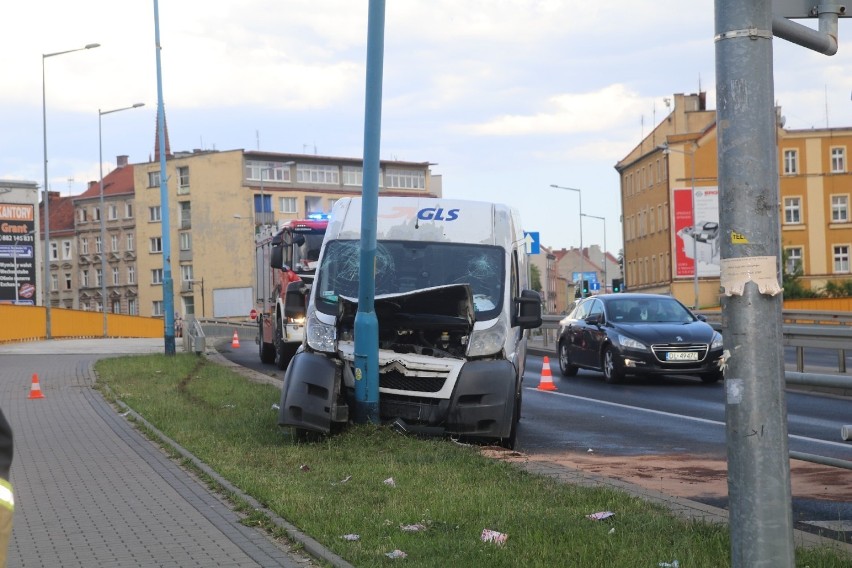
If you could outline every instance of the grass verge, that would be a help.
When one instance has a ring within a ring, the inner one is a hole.
[[[97,363],[98,382],[107,397],[115,396],[218,473],[222,477],[356,566],[377,566],[397,562],[386,555],[395,550],[406,552],[405,565],[422,567],[469,566],[507,567],[526,566],[655,566],[676,561],[682,568],[730,566],[728,526],[683,520],[660,507],[608,488],[580,488],[526,472],[512,465],[481,456],[477,449],[442,440],[416,439],[376,426],[358,426],[314,444],[299,444],[276,424],[280,392],[273,386],[253,384],[228,369],[188,353],[170,356],[152,355],[104,359]],[[833,568],[850,565],[850,558],[833,549],[797,549],[796,566]],[[509,535],[505,544],[486,543],[480,539],[484,528]],[[616,514],[605,521],[591,521],[585,516],[605,510]],[[343,539],[355,533],[359,540]]]

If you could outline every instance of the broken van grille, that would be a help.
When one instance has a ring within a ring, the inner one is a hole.
[[[438,392],[443,388],[446,378],[444,377],[421,377],[407,376],[398,371],[394,370],[379,375],[379,384],[380,388],[418,392]]]

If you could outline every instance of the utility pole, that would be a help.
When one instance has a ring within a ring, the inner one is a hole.
[[[838,0],[822,0],[818,5],[800,0],[715,0],[715,32],[720,222],[723,233],[721,248],[722,329],[725,351],[726,428],[732,568],[767,566],[786,568],[795,566],[783,349],[782,323],[781,250],[778,211],[779,193],[772,41],[774,35],[831,56],[837,51],[838,17],[846,14]],[[819,18],[819,31],[791,22],[786,18],[815,18]]]

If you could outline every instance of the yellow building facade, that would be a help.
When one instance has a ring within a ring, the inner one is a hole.
[[[620,178],[626,290],[670,294],[689,306],[710,307],[719,305],[719,275],[721,240],[724,228],[719,226],[718,207],[719,192],[715,111],[708,110],[702,93],[690,95],[675,94],[672,112],[623,159],[615,166]],[[779,114],[778,143],[780,236],[787,270],[803,269],[802,281],[813,290],[819,290],[828,282],[851,278],[852,226],[850,219],[850,196],[852,184],[848,166],[848,149],[852,143],[852,128],[783,130]]]
[[[197,151],[170,155],[166,163],[170,261],[176,317],[192,314],[197,317],[244,318],[256,303],[255,240],[257,235],[271,234],[279,223],[317,213],[328,213],[337,198],[361,195],[362,168],[360,159],[233,150],[229,151]],[[140,316],[163,316],[164,247],[160,187],[160,162],[136,164],[134,173],[137,219],[138,264],[137,269]],[[441,197],[441,177],[432,175],[428,162],[381,161],[380,195],[416,195],[427,197]]]

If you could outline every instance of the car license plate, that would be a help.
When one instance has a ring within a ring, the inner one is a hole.
[[[667,361],[698,361],[698,352],[667,352],[666,357]]]

